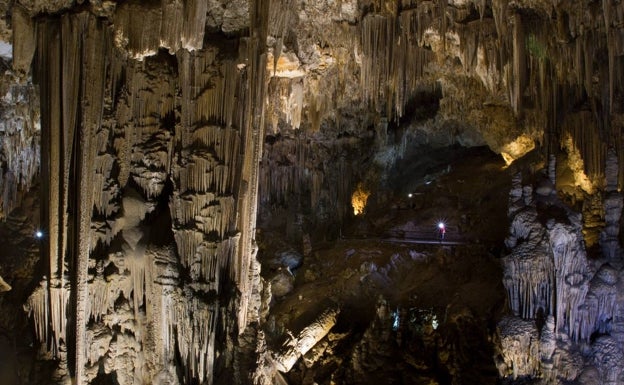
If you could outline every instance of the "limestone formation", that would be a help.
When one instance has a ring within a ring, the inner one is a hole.
[[[613,383],[619,381],[624,330],[620,234],[624,156],[622,152],[624,73],[624,5],[619,1],[400,0],[252,0],[122,1],[20,0],[0,3],[0,38],[11,45],[12,55],[0,54],[0,217],[6,218],[33,186],[40,191],[42,239],[40,268],[28,286],[34,289],[24,306],[32,320],[41,356],[57,365],[51,381],[85,384],[113,375],[119,384],[212,383],[231,374],[237,383],[248,383],[236,339],[246,331],[256,337],[257,355],[266,354],[262,330],[271,284],[263,286],[257,254],[256,226],[276,226],[310,258],[316,245],[343,237],[342,227],[352,219],[351,197],[355,191],[366,191],[359,213],[366,213],[367,202],[384,206],[392,168],[405,168],[406,155],[426,148],[487,145],[510,165],[533,150],[548,159],[547,178],[533,186],[514,176],[508,210],[511,226],[502,263],[509,306],[515,318],[505,318],[501,327],[505,354],[500,375],[540,377],[550,383],[568,381]],[[314,328],[294,339],[278,361],[285,372],[327,333],[337,316],[331,312]],[[566,170],[576,199],[584,200],[583,218],[556,188]],[[290,276],[272,284],[275,296],[286,295],[294,278]],[[387,338],[386,324],[370,329],[368,340]],[[581,369],[573,365],[581,343],[588,345]],[[301,263],[283,261],[289,275]],[[600,254],[589,256],[599,233]],[[389,316],[381,305],[377,322]],[[540,336],[532,320],[545,324]],[[352,378],[365,378],[357,367]],[[365,343],[356,355],[367,356]],[[308,282],[319,278],[311,271]]]
[[[318,316],[313,322],[298,333],[296,337],[292,337],[286,340],[282,345],[279,352],[275,355],[274,360],[277,369],[282,372],[288,372],[302,355],[303,356],[328,334],[329,331],[334,325],[339,312],[339,308],[329,308]]]
[[[173,361],[179,356],[183,367],[181,382],[213,383],[216,363],[220,359],[216,345],[246,328],[250,297],[258,270],[249,269],[255,257],[253,239],[254,233],[262,121],[250,117],[262,115],[263,85],[261,81],[265,66],[260,26],[254,24],[253,34],[236,39],[236,47],[203,41],[204,19],[171,32],[150,30],[155,24],[129,22],[142,9],[136,4],[124,4],[116,9],[114,23],[98,18],[88,11],[64,14],[56,19],[43,19],[37,23],[37,80],[42,94],[42,193],[44,198],[45,254],[49,256],[46,275],[26,306],[34,320],[38,338],[60,360],[71,354],[69,374],[76,383],[91,383],[101,370],[115,375],[120,383],[154,382],[175,372]],[[162,46],[161,32],[172,40],[163,47],[175,51],[184,46],[177,59],[157,50]],[[175,241],[176,249],[153,247],[168,240]],[[153,226],[154,219],[170,229]],[[242,28],[231,23],[229,31]],[[198,15],[197,8],[184,11]],[[228,331],[217,337],[217,330]]]
[[[604,244],[599,258],[590,260],[583,245],[582,218],[553,195],[537,197],[536,204],[518,208],[518,178],[510,194],[510,212],[513,218],[509,236],[505,243],[512,251],[503,260],[505,272],[504,281],[511,309],[521,318],[507,317],[500,324],[502,361],[498,364],[501,376],[524,376],[532,378],[542,377],[545,384],[576,380],[580,383],[617,383],[621,377],[620,346],[622,322],[620,308],[624,306],[618,293],[621,282],[622,269],[618,254],[614,255]],[[538,217],[546,212],[555,213],[558,209],[564,216],[545,220]],[[619,224],[606,219],[606,231],[619,232]],[[606,169],[612,169],[616,160],[611,157]],[[612,171],[607,184],[616,185]],[[531,347],[539,339],[539,351]],[[614,250],[619,250],[618,242],[613,242]],[[537,325],[541,325],[541,335],[537,335]]]
[[[511,317],[506,317],[498,324],[502,349],[502,362],[498,362],[499,368],[499,372],[505,377],[511,376],[514,380],[520,377],[533,377],[538,376],[540,367],[539,354],[539,335],[534,323],[530,321],[526,321]]]

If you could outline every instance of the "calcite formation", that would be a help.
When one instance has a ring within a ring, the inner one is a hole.
[[[329,308],[319,315],[313,322],[298,333],[296,337],[293,336],[284,342],[280,350],[276,355],[274,359],[275,365],[278,370],[284,372],[290,371],[299,358],[304,355],[329,333],[330,329],[335,325],[339,310],[338,308]]]
[[[216,346],[246,327],[253,276],[259,272],[249,268],[255,256],[254,237],[258,178],[257,165],[261,155],[262,125],[265,60],[263,26],[255,21],[267,19],[260,4],[243,26],[251,32],[227,42],[204,41],[206,3],[197,2],[177,11],[191,15],[205,15],[194,21],[163,14],[177,9],[152,9],[143,15],[152,22],[136,23],[136,16],[144,10],[137,4],[122,4],[111,19],[99,18],[89,9],[29,23],[36,32],[35,78],[41,92],[43,225],[47,236],[43,242],[47,270],[39,287],[34,291],[25,307],[32,315],[39,340],[61,361],[67,360],[68,370],[58,374],[78,383],[89,383],[103,373],[114,373],[119,383],[158,383],[172,376],[181,382],[212,383],[216,375],[215,365],[226,366]],[[16,52],[16,63],[24,61],[25,50]],[[178,359],[181,365],[180,375],[174,374]]]
[[[601,2],[368,0],[363,1],[221,0],[93,2],[22,0],[1,7],[13,35],[12,69],[2,74],[0,142],[2,209],[5,216],[39,177],[41,189],[44,271],[26,305],[33,318],[38,339],[60,363],[54,380],[86,383],[113,372],[120,383],[212,383],[221,371],[233,370],[232,338],[258,319],[261,285],[254,241],[257,217],[270,225],[275,213],[287,213],[286,238],[336,238],[351,209],[350,199],[359,184],[376,200],[375,188],[387,182],[384,175],[412,148],[420,146],[487,145],[511,163],[536,147],[549,153],[563,152],[575,182],[586,194],[607,193],[594,202],[604,202],[604,224],[599,243],[606,260],[588,261],[581,216],[555,199],[556,175],[550,171],[550,183],[524,187],[517,179],[510,200],[512,225],[504,281],[514,315],[527,319],[552,316],[558,350],[543,355],[541,363],[554,362],[550,373],[556,378],[562,370],[555,357],[573,357],[565,345],[590,340],[593,333],[623,333],[619,294],[621,253],[618,242],[624,158],[622,154],[624,54],[623,3],[609,0]],[[539,204],[556,208],[562,218],[541,223]],[[609,382],[618,375],[595,362],[595,370]],[[595,346],[596,352],[617,351],[607,338]],[[523,373],[540,371],[530,364]],[[564,379],[576,378],[572,368]]]
[[[506,242],[511,251],[503,260],[504,272],[504,284],[508,291],[509,304],[515,316],[506,318],[499,323],[502,361],[499,366],[500,376],[542,378],[542,383],[547,384],[576,380],[582,383],[617,383],[621,377],[622,366],[620,362],[622,328],[621,309],[624,305],[618,293],[621,286],[622,262],[618,242],[608,242],[606,234],[602,236],[601,255],[589,258],[583,242],[583,218],[552,194],[538,196],[523,201],[518,191],[522,179],[517,176],[510,197],[510,213],[512,220],[510,235]],[[612,151],[608,159],[606,184],[612,186],[607,199],[617,202],[621,198],[614,189],[616,175],[613,171],[614,157]],[[620,215],[616,204],[610,204],[606,216],[604,233],[618,234],[620,226],[611,219]]]
[[[2,162],[2,174],[0,178],[0,218],[5,219],[12,210],[20,205],[23,194],[35,185],[40,166],[40,152],[39,143],[41,130],[40,126],[39,97],[31,81],[20,76],[20,71],[10,69],[4,60],[0,58],[0,67],[2,71],[0,86],[0,132],[2,136],[0,143],[0,158]]]

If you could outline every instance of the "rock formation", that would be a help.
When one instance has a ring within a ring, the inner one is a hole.
[[[505,244],[512,250],[503,260],[505,274],[504,283],[508,291],[509,304],[514,314],[499,323],[501,346],[499,370],[501,376],[535,378],[542,378],[541,383],[548,384],[575,380],[582,384],[597,383],[614,384],[620,382],[622,366],[618,358],[622,353],[620,344],[622,321],[619,309],[624,306],[618,293],[621,284],[622,266],[618,242],[602,235],[601,255],[590,258],[584,246],[582,217],[553,195],[538,196],[522,209],[518,197],[519,176],[510,194],[510,213],[513,217],[509,237]],[[621,212],[616,203],[621,197],[614,188],[616,179],[613,164],[617,161],[611,151],[606,168],[609,172],[606,183],[611,188],[607,200],[613,203],[605,206],[605,234],[619,234],[619,223],[614,222]]]
[[[230,375],[241,384],[250,381],[241,369],[243,349],[263,349],[263,294],[255,239],[257,226],[276,230],[311,254],[312,244],[340,239],[344,225],[353,219],[351,199],[355,191],[366,191],[362,205],[388,205],[397,171],[410,169],[409,159],[449,146],[487,146],[511,164],[536,149],[549,162],[546,179],[531,185],[516,176],[509,200],[511,225],[503,279],[513,316],[503,322],[502,343],[531,347],[528,361],[511,350],[500,375],[545,376],[549,381],[599,378],[607,384],[621,376],[609,359],[620,357],[624,323],[620,295],[622,258],[619,246],[623,175],[624,10],[621,2],[542,1],[308,0],[204,0],[140,2],[20,0],[1,4],[0,37],[14,52],[1,58],[0,105],[0,216],[7,217],[32,187],[39,187],[43,235],[41,268],[32,267],[28,284],[33,290],[25,304],[42,350],[39,358],[53,361],[53,382],[90,383],[114,376],[118,383],[217,383]],[[565,184],[583,203],[581,211],[561,201],[556,189]],[[538,350],[531,341],[537,329],[512,324],[519,319],[544,321]],[[590,346],[583,371],[571,364],[580,343]],[[597,241],[602,254],[594,259],[586,256]],[[408,190],[413,182],[405,178],[399,188]]]
[[[42,181],[43,223],[47,235],[42,245],[47,256],[45,277],[28,301],[27,308],[32,315],[40,342],[46,345],[54,358],[69,363],[64,379],[87,384],[103,374],[114,374],[119,383],[156,383],[170,377],[177,378],[175,361],[181,362],[179,382],[212,383],[217,376],[215,367],[232,367],[217,347],[246,327],[253,275],[250,265],[255,256],[253,243],[258,181],[257,165],[261,152],[263,74],[266,67],[261,24],[255,24],[255,15],[266,21],[266,10],[254,9],[244,26],[250,33],[225,43],[203,41],[206,21],[175,18],[175,14],[201,15],[201,3],[150,10],[145,17],[163,21],[160,29],[150,29],[157,24],[131,22],[142,10],[138,5],[126,4],[115,9],[113,20],[99,17],[96,8],[32,22],[30,27],[36,30],[35,76],[42,95]],[[16,63],[24,61],[25,52],[16,52]],[[176,57],[162,50],[180,51]],[[182,25],[164,23],[183,19]]]

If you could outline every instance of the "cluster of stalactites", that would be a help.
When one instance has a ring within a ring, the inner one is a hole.
[[[267,134],[277,134],[282,130],[288,128],[295,130],[300,128],[302,121],[302,112],[304,105],[304,83],[302,77],[272,76],[269,82],[269,100],[267,113],[271,122],[267,126],[268,131]]]
[[[180,149],[174,158],[173,170],[174,194],[170,204],[174,225],[174,235],[183,266],[189,269],[192,279],[201,279],[217,285],[221,269],[226,269],[232,277],[239,276],[241,272],[234,272],[228,264],[234,260],[239,239],[235,233],[237,216],[237,182],[242,164],[242,139],[240,127],[244,120],[241,116],[243,109],[241,105],[243,74],[231,60],[221,61],[217,58],[219,51],[216,47],[199,52],[182,54],[179,60],[180,81],[191,86],[182,89],[181,123],[177,128],[176,142]]]
[[[567,136],[571,136],[583,160],[585,173],[594,184],[603,177],[607,144],[621,142],[622,122],[616,116],[622,113],[622,108],[615,100],[623,93],[624,65],[624,6],[606,0],[602,5],[602,12],[596,12],[587,3],[575,2],[557,8],[552,15],[541,14],[542,19],[527,17],[521,12],[514,13],[510,24],[497,22],[497,28],[501,48],[501,57],[507,84],[509,99],[516,113],[531,123],[536,123],[548,133],[545,137],[552,151],[562,146]],[[511,33],[502,35],[501,28],[511,28]],[[551,17],[555,17],[555,22],[543,22]],[[512,64],[504,68],[506,62]]]
[[[313,147],[309,149],[307,139],[303,137],[293,140],[278,140],[265,151],[260,169],[260,196],[264,205],[283,205],[292,196],[308,196],[311,207],[320,215],[327,214],[323,210],[332,211],[340,217],[346,213],[356,181],[351,176],[357,175],[361,166],[356,157],[343,156],[345,152],[353,151],[354,145],[348,140],[335,142],[331,145],[310,143]],[[346,203],[342,207],[341,202]]]
[[[69,302],[70,291],[69,286],[69,281],[59,280],[54,279],[51,283],[46,276],[31,295],[28,299],[24,307],[28,314],[33,318],[35,326],[35,332],[38,340],[45,343],[49,343],[47,346],[54,356],[58,356],[60,347],[67,342],[67,332],[66,313]]]
[[[40,161],[40,151],[39,144],[40,126],[38,114],[38,98],[31,83],[17,84],[13,83],[14,74],[10,71],[6,71],[2,76],[2,86],[0,86],[0,130],[2,137],[0,144],[0,154],[3,160],[3,171],[0,177],[0,218],[4,217],[19,205],[22,192],[29,190],[35,178],[39,173]]]
[[[51,221],[50,282],[46,279],[30,298],[27,307],[34,320],[40,342],[50,341],[55,354],[67,338],[67,319],[75,307],[80,313],[74,331],[80,338],[76,343],[76,375],[79,383],[95,373],[92,364],[115,349],[111,336],[121,327],[118,338],[131,338],[137,357],[170,363],[182,359],[185,380],[211,384],[215,357],[214,344],[217,320],[232,330],[245,327],[250,282],[259,277],[257,269],[250,272],[248,259],[255,258],[253,243],[258,160],[261,152],[262,103],[264,88],[264,64],[258,37],[238,39],[232,53],[229,46],[202,49],[204,21],[200,21],[202,34],[196,33],[197,21],[184,17],[168,17],[168,26],[147,23],[157,12],[148,4],[141,23],[135,23],[139,5],[127,2],[116,9],[119,22],[109,26],[86,11],[41,21],[38,37],[39,82],[48,97],[41,113],[45,115],[46,149],[49,154],[50,216]],[[154,211],[169,182],[174,187],[169,206],[177,249],[167,271],[159,272],[161,263],[146,255],[145,213]],[[69,270],[81,283],[70,297],[69,281],[58,280],[68,269],[64,262],[73,239],[62,229],[71,221],[77,221],[68,208],[71,199],[80,200],[80,225],[73,230],[79,232],[80,271]],[[216,302],[223,277],[238,285],[241,295],[239,320],[231,308],[226,315]],[[152,39],[156,29],[181,29],[182,37],[171,37],[188,50],[179,51],[176,66],[164,52],[156,52],[161,45],[177,50],[175,43]],[[114,238],[122,242],[122,252],[96,262],[89,253],[99,244],[104,249]],[[161,331],[163,345],[154,358],[145,352],[154,341],[144,338],[148,329]],[[179,4],[181,8],[205,19],[205,2]],[[119,380],[131,375],[105,358],[106,373],[117,370]],[[113,34],[118,47],[126,47],[130,55],[124,55],[111,44]],[[79,159],[79,169],[72,169],[72,159]],[[68,302],[73,296],[81,303],[77,306]],[[127,310],[116,309],[122,299]],[[90,102],[79,108],[80,97]],[[134,201],[126,204],[132,192]],[[142,215],[134,216],[137,206]]]
[[[491,2],[464,2],[461,6],[447,7],[446,1],[402,2],[400,7],[383,1],[370,5],[371,12],[363,16],[360,23],[362,55],[361,66],[361,87],[365,100],[379,113],[392,119],[401,118],[419,79],[426,71],[435,51],[439,62],[457,56],[466,74],[477,77],[494,96],[504,95],[518,118],[528,126],[546,132],[545,139],[550,149],[557,149],[566,134],[571,134],[584,162],[585,172],[594,183],[603,176],[606,144],[621,143],[622,119],[617,117],[624,111],[618,100],[624,92],[624,4],[604,0],[599,9],[584,2],[570,2],[551,9],[539,7],[527,10],[510,6],[508,0],[496,0]],[[479,19],[469,15],[471,9],[478,10]],[[491,6],[491,15],[485,10]]]
[[[117,7],[115,15],[115,42],[118,47],[124,49],[132,58],[141,60],[146,57],[154,55],[160,47],[167,48],[171,52],[175,52],[182,48],[188,50],[202,49],[207,13],[207,1],[192,0],[183,2],[172,2],[166,1],[156,4],[135,3],[131,2],[121,4]],[[142,22],[136,22],[139,18]]]
[[[376,110],[384,116],[399,118],[404,114],[405,108],[409,100],[417,90],[418,81],[423,75],[426,66],[433,58],[433,54],[430,48],[424,47],[423,37],[425,32],[434,22],[433,10],[438,9],[431,4],[401,12],[399,16],[379,14],[368,14],[361,20],[361,41],[362,51],[361,86],[364,99]]]
[[[511,254],[503,259],[504,275],[503,283],[507,290],[510,307],[516,315],[525,318],[535,318],[540,311],[546,314],[552,314],[554,310],[554,265],[548,245],[548,236],[546,230],[537,220],[537,213],[534,208],[530,207],[524,209],[515,215],[511,227],[511,233],[506,242],[507,246],[513,249]]]
[[[13,40],[13,46],[12,69],[5,69],[0,77],[0,131],[2,135],[2,141],[0,145],[0,155],[3,160],[2,174],[0,172],[0,218],[6,217],[20,202],[22,194],[30,189],[40,170],[40,161],[41,157],[39,143],[40,139],[39,100],[36,89],[27,77],[34,54],[36,37],[35,23],[21,7],[15,7],[12,11],[12,27],[16,34],[20,34],[22,38]]]
[[[521,177],[515,176],[513,183],[514,187],[510,195],[510,213],[512,217],[510,235],[504,243],[513,251],[503,259],[504,277],[503,282],[507,290],[510,305],[515,315],[528,319],[538,318],[539,314],[554,316],[557,331],[568,335],[574,340],[586,339],[598,328],[605,329],[599,317],[615,313],[611,297],[596,284],[591,297],[586,302],[592,274],[582,240],[580,215],[567,209],[568,223],[562,223],[551,220],[544,227],[539,221],[532,190],[521,187]],[[552,199],[539,195],[536,199]]]

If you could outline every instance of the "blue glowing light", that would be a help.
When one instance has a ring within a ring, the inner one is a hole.
[[[393,321],[392,328],[394,331],[397,331],[399,327],[400,321],[398,309],[397,310],[392,312],[392,317]]]
[[[44,235],[42,231],[41,230],[37,230],[35,234],[36,238],[40,238],[39,239],[43,238],[43,234]]]

